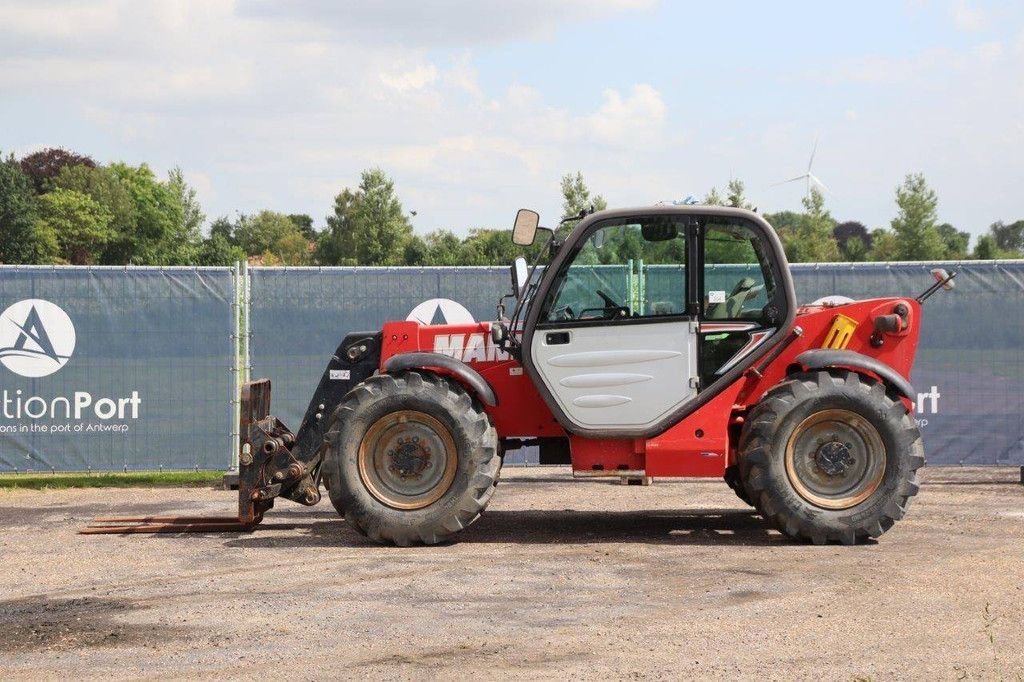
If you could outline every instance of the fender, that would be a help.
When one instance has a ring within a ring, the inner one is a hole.
[[[481,375],[473,368],[460,360],[444,354],[431,352],[409,352],[394,355],[384,362],[383,370],[390,373],[412,369],[439,368],[450,372],[470,387],[483,402],[490,407],[496,407],[499,401],[493,389]]]
[[[844,368],[864,370],[879,376],[885,383],[893,388],[903,397],[913,402],[916,394],[910,382],[890,366],[876,359],[854,351],[846,350],[815,349],[806,351],[796,357],[795,362],[810,370],[818,370],[830,368]]]

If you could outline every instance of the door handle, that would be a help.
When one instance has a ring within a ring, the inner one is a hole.
[[[545,345],[559,345],[568,344],[570,340],[570,332],[550,332],[545,334]]]

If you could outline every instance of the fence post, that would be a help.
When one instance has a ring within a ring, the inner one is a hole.
[[[242,283],[240,265],[236,262],[233,268],[233,298],[231,307],[233,320],[231,369],[233,380],[232,384],[233,388],[231,401],[232,411],[231,448],[230,471],[238,471],[238,456],[240,448],[240,437],[239,428],[241,412],[240,395],[242,377],[241,368],[241,316],[242,308],[241,303]]]
[[[242,342],[244,351],[243,355],[242,374],[243,381],[247,382],[251,380],[251,335],[251,275],[247,261],[241,261],[241,271],[243,294],[241,305],[243,323]]]

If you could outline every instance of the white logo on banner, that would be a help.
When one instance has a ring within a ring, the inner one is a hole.
[[[416,306],[409,314],[405,320],[410,321],[415,321],[425,325],[456,324],[471,324],[475,322],[471,313],[459,303],[445,298],[435,298],[423,302]]]
[[[53,303],[42,299],[26,299],[13,304],[0,315],[0,362],[9,370],[24,377],[33,378],[45,377],[57,371],[67,363],[75,349],[76,335],[73,323],[65,311]]]

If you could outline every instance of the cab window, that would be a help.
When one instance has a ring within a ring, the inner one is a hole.
[[[683,222],[670,215],[604,220],[586,239],[561,274],[548,299],[542,320],[549,322],[646,318],[687,314],[686,270],[687,262],[687,233]]]
[[[759,236],[749,227],[742,224],[724,222],[708,224],[705,232],[704,243],[703,303],[705,320],[744,320],[760,322],[766,322],[766,308],[773,299],[775,286],[771,270],[765,257],[766,251]]]

